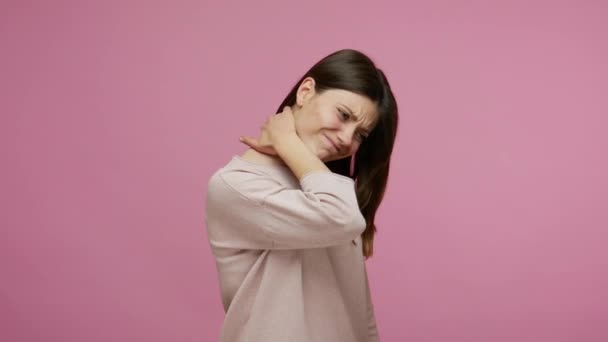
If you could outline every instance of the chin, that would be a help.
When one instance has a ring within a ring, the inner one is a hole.
[[[325,148],[321,147],[322,148],[318,148],[316,154],[319,159],[325,163],[328,162],[345,158],[348,156],[337,156],[333,154]]]
[[[327,156],[323,158],[319,158],[324,162],[329,162],[337,160],[342,159],[342,157],[338,157],[330,155]]]
[[[324,153],[322,153],[318,155],[318,157],[321,161],[326,162],[331,161],[331,156]]]

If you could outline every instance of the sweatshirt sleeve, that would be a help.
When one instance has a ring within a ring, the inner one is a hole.
[[[307,174],[300,181],[300,189],[287,188],[266,174],[248,170],[227,170],[216,173],[210,180],[207,195],[206,222],[211,243],[221,247],[249,249],[294,249],[326,247],[352,241],[364,231],[366,224],[358,206],[353,180],[347,177],[329,172],[316,171]]]

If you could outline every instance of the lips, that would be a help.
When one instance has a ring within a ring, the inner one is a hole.
[[[325,138],[329,141],[330,145],[334,150],[335,153],[338,153],[339,151],[339,149],[337,145],[328,137],[324,135]]]

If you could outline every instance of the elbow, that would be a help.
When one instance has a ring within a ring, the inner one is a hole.
[[[343,213],[342,215],[332,217],[330,224],[335,227],[339,228],[342,232],[346,232],[349,236],[356,237],[362,234],[366,228],[367,223],[364,217],[357,207],[353,209]]]
[[[359,210],[357,210],[352,223],[350,224],[351,228],[357,236],[361,235],[365,230],[367,227],[367,222],[365,218]]]

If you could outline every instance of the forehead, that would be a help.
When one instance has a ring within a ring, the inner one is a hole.
[[[372,101],[367,97],[350,91],[338,89],[331,89],[324,92],[322,95],[325,101],[329,101],[336,105],[340,105],[351,111],[357,117],[357,121],[360,123],[361,127],[371,130],[375,125],[378,116],[376,103]]]

